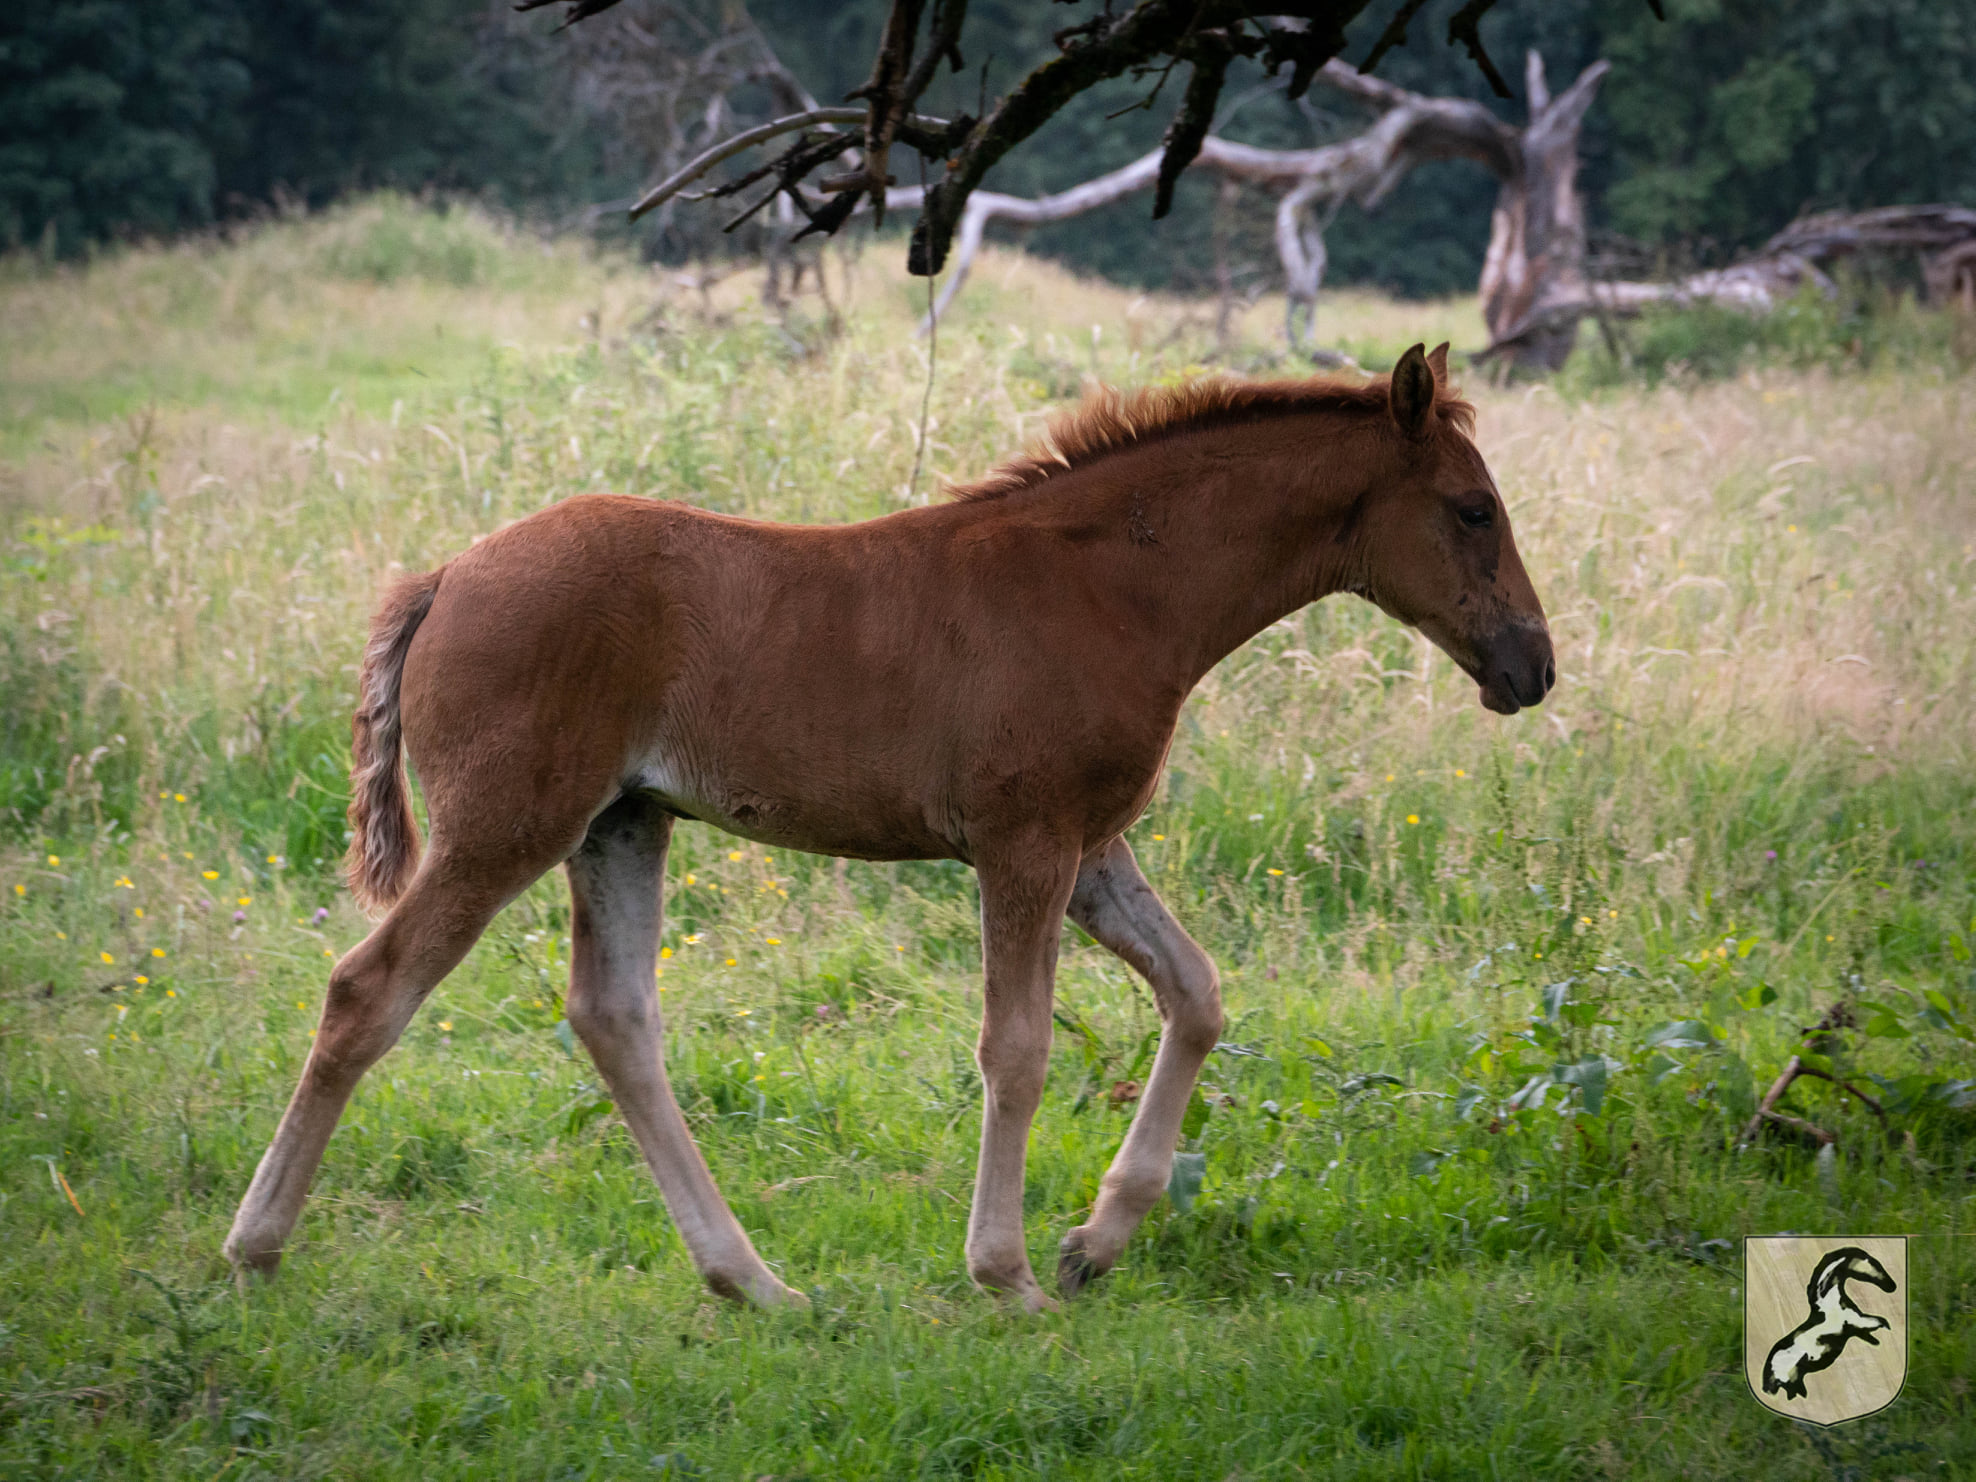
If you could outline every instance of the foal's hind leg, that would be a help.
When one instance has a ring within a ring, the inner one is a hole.
[[[1217,973],[1211,960],[1167,911],[1139,870],[1128,845],[1120,838],[1082,867],[1068,912],[1072,919],[1149,980],[1165,1027],[1150,1076],[1128,1135],[1105,1176],[1090,1221],[1070,1231],[1060,1246],[1059,1288],[1067,1297],[1115,1263],[1138,1224],[1167,1189],[1182,1119],[1203,1062],[1217,1040],[1223,1023]]]
[[[767,1306],[808,1304],[766,1267],[717,1189],[670,1090],[663,1060],[661,1016],[654,983],[662,915],[661,890],[673,818],[648,800],[628,796],[594,819],[583,845],[566,863],[573,901],[572,975],[567,1014],[610,1088],[619,1111],[638,1142],[698,1270],[717,1293]]]
[[[393,1046],[424,999],[465,954],[503,903],[526,882],[485,871],[457,870],[436,850],[402,899],[369,936],[333,966],[317,1033],[294,1095],[238,1209],[223,1250],[238,1271],[273,1275],[340,1113],[364,1072]]]

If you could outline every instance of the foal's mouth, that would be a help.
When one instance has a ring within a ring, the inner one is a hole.
[[[1546,654],[1540,671],[1534,662],[1520,662],[1504,665],[1497,655],[1478,659],[1459,658],[1455,661],[1480,687],[1480,702],[1488,711],[1507,716],[1516,715],[1521,709],[1538,705],[1555,684],[1555,658]],[[1521,676],[1511,671],[1515,668],[1526,671]]]

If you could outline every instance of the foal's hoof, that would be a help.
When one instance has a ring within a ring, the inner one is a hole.
[[[802,1292],[779,1282],[776,1291],[764,1297],[754,1298],[756,1304],[766,1309],[793,1311],[808,1311],[812,1305],[808,1296]]]
[[[1060,1246],[1057,1278],[1060,1291],[1066,1299],[1073,1298],[1091,1281],[1104,1274],[1105,1269],[1086,1250],[1082,1230],[1074,1230],[1065,1236]]]
[[[811,1304],[806,1295],[782,1282],[765,1270],[739,1279],[708,1272],[705,1278],[710,1289],[717,1295],[732,1301],[767,1310],[807,1310]]]
[[[282,1253],[279,1248],[273,1250],[247,1251],[230,1239],[223,1245],[223,1253],[232,1267],[237,1288],[244,1292],[254,1280],[270,1281],[278,1274]]]

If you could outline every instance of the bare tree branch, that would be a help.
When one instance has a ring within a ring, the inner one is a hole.
[[[733,136],[708,149],[638,199],[628,212],[634,220],[684,191],[724,161],[776,137],[822,125],[863,124],[868,110],[852,107],[818,107],[770,121]],[[908,120],[915,128],[936,134],[950,127],[948,121],[915,114]]]

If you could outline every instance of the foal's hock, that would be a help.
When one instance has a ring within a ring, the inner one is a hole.
[[[351,887],[383,920],[332,969],[320,1026],[299,1085],[235,1218],[225,1249],[238,1267],[272,1273],[348,1096],[505,903],[561,863],[574,899],[569,1013],[651,1168],[696,1265],[714,1290],[765,1304],[803,1301],[764,1264],[717,1190],[667,1084],[654,975],[667,848],[676,820],[696,820],[779,847],[878,860],[959,859],[979,872],[986,985],[978,1056],[985,1089],[981,1149],[965,1253],[973,1279],[1037,1309],[1052,1305],[1032,1274],[1022,1224],[1025,1145],[1047,1071],[1056,949],[1065,913],[1150,982],[1165,1030],[1134,1119],[1087,1220],[1063,1238],[1057,1281],[1067,1295],[1111,1267],[1167,1184],[1185,1105],[1223,1022],[1216,969],[1145,882],[1122,833],[1150,801],[1186,696],[1215,663],[1268,624],[1327,594],[1352,592],[1427,634],[1478,682],[1482,704],[1505,715],[1541,701],[1555,678],[1550,638],[1492,478],[1469,436],[1473,410],[1446,388],[1445,345],[1428,357],[1416,345],[1385,382],[1200,383],[1090,401],[1056,421],[1045,444],[942,503],[839,528],[770,525],[634,497],[573,497],[496,533],[435,571],[405,581],[385,599],[364,657],[354,737]],[[432,837],[421,860],[400,747],[422,780]]]

